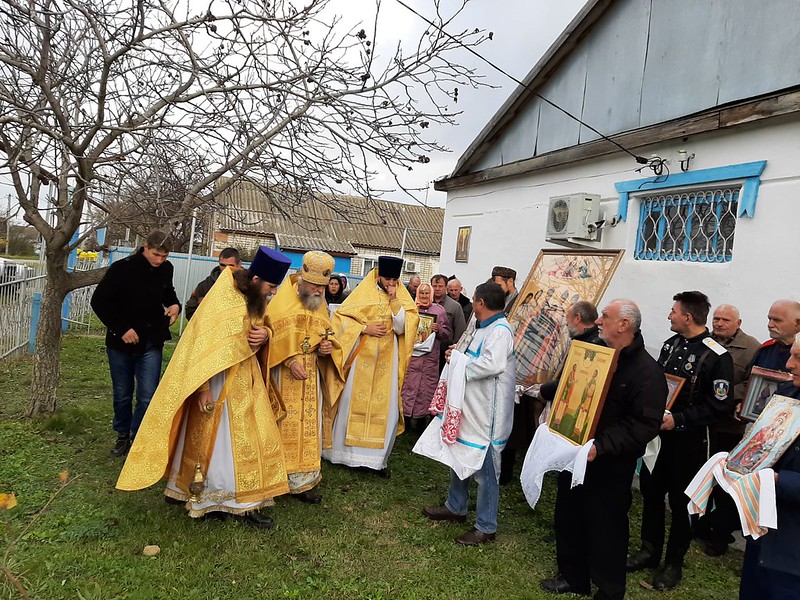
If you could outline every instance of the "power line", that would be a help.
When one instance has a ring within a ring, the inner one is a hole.
[[[425,17],[402,0],[396,0],[396,2],[420,18],[476,57],[530,92],[536,97],[563,113],[598,135],[603,139],[611,143],[635,159],[637,163],[646,165],[650,161],[646,158],[635,154],[614,140],[605,135],[590,125],[560,106],[534,91],[527,85],[500,67],[471,48]]]

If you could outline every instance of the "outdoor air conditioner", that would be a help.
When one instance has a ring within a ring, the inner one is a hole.
[[[596,240],[597,236],[596,222],[600,220],[600,195],[581,193],[550,198],[547,221],[546,234],[546,240],[565,240],[569,239]]]
[[[405,270],[406,272],[415,273],[419,271],[417,263],[411,261],[407,261],[406,264]]]

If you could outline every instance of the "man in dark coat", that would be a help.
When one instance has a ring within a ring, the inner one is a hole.
[[[725,347],[712,339],[706,325],[710,304],[706,295],[697,291],[685,291],[673,296],[674,303],[668,317],[675,335],[665,341],[658,361],[666,373],[686,380],[670,411],[665,412],[660,434],[661,448],[651,473],[646,467],[641,470],[640,480],[643,503],[641,549],[628,558],[628,569],[632,571],[659,567],[664,553],[664,565],[653,575],[652,586],[658,590],[673,589],[682,578],[683,559],[689,548],[692,537],[687,505],[689,500],[684,491],[694,476],[708,457],[708,428],[726,420],[735,410],[733,361]],[[668,540],[664,551],[665,525],[665,494],[669,499],[671,518]]]
[[[469,298],[463,294],[463,288],[461,282],[454,275],[447,281],[447,295],[452,299],[456,301],[461,305],[464,315],[465,323],[468,323],[473,311],[473,305]]]
[[[798,437],[780,458],[774,468],[778,527],[756,540],[748,539],[745,553],[739,600],[778,600],[800,598],[800,512],[800,437]],[[793,374],[792,389],[781,393],[800,400],[800,333],[795,336],[788,361],[785,366]]]
[[[661,367],[647,352],[640,332],[641,314],[636,304],[629,300],[614,300],[606,306],[597,320],[600,338],[610,347],[618,350],[618,360],[595,433],[594,443],[588,455],[588,462],[583,485],[571,488],[572,473],[566,471],[560,472],[555,512],[556,526],[557,559],[560,578],[541,581],[543,591],[558,594],[569,593],[590,594],[592,581],[599,588],[594,600],[623,600],[625,592],[629,526],[628,515],[632,499],[631,486],[638,458],[643,454],[647,443],[657,434],[662,421],[668,388]]]
[[[534,385],[528,392],[524,393],[514,409],[514,422],[511,435],[502,455],[500,482],[502,486],[512,481],[518,451],[524,456],[532,440],[540,417],[547,401],[553,401],[559,382],[560,375],[551,382]],[[566,317],[567,328],[571,339],[590,343],[603,344],[598,335],[598,329],[595,323],[598,315],[596,307],[588,301],[578,301],[567,310]]]
[[[126,455],[160,379],[163,345],[171,336],[169,328],[177,319],[181,308],[173,284],[173,265],[166,260],[172,248],[172,240],[169,234],[155,229],[148,236],[143,247],[127,258],[113,263],[95,290],[91,300],[92,309],[107,328],[106,345],[113,388],[114,404],[113,428],[117,433],[117,441],[111,452],[115,456]],[[134,411],[133,404],[134,386],[136,390],[136,406]]]
[[[228,267],[237,267],[241,266],[241,261],[239,252],[236,248],[228,247],[221,251],[219,257],[219,264],[213,268],[209,276],[199,283],[192,293],[190,298],[185,302],[185,313],[187,320],[191,319],[203,299],[217,280],[222,270]]]

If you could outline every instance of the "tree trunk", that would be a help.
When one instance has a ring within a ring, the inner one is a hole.
[[[52,415],[56,411],[57,392],[60,375],[61,325],[61,313],[63,302],[67,293],[67,274],[64,269],[66,254],[62,251],[47,254],[48,275],[41,302],[39,323],[37,331],[32,384],[30,401],[26,416],[32,417]]]

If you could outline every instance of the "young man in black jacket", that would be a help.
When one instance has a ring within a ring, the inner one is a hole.
[[[113,263],[93,294],[91,302],[94,311],[107,328],[106,343],[114,396],[114,410],[113,427],[117,434],[117,441],[111,452],[114,456],[126,455],[160,379],[163,345],[171,336],[169,328],[177,319],[181,308],[173,284],[173,265],[166,260],[172,248],[172,240],[168,233],[155,229],[148,236],[143,247],[126,259]],[[134,388],[136,388],[136,408],[133,407]]]
[[[600,337],[608,347],[618,350],[618,360],[596,429],[594,443],[588,455],[588,463],[583,485],[571,489],[571,472],[563,471],[559,477],[555,514],[557,557],[560,578],[541,581],[542,590],[553,594],[573,593],[589,595],[592,581],[598,586],[595,600],[624,600],[626,580],[626,559],[629,537],[628,513],[632,502],[631,486],[637,460],[644,452],[646,444],[657,435],[663,417],[667,391],[663,370],[647,352],[640,332],[641,314],[636,304],[629,300],[614,300],[605,307],[597,320]]]
[[[219,264],[213,268],[209,276],[200,282],[193,291],[190,297],[186,302],[184,306],[185,314],[187,320],[191,319],[203,299],[209,292],[219,277],[220,273],[227,267],[241,267],[241,260],[239,252],[236,248],[228,247],[222,250],[219,255]]]

